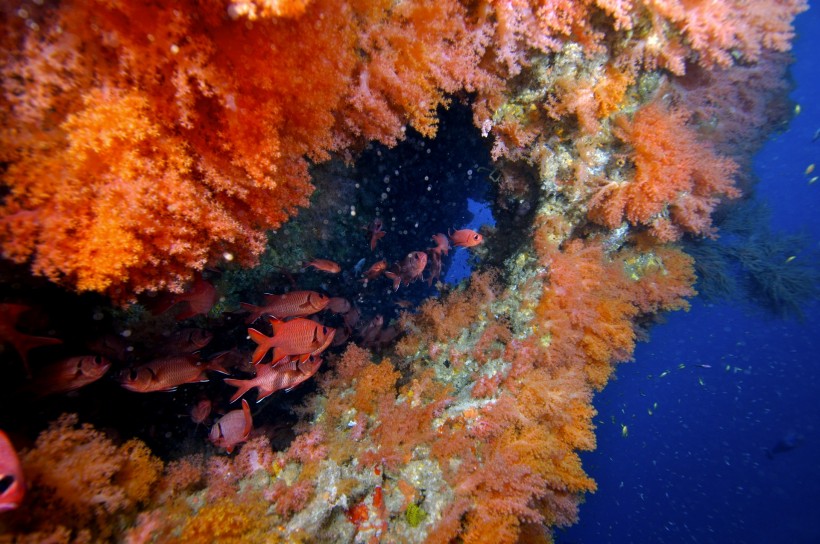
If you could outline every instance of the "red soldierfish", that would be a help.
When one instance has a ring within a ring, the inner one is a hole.
[[[352,331],[356,326],[360,318],[360,313],[357,307],[353,306],[343,317],[344,323],[344,328],[348,330],[348,332]]]
[[[212,410],[212,403],[210,399],[206,398],[202,398],[195,404],[191,408],[191,420],[198,425],[204,423],[209,416]]]
[[[211,371],[227,374],[224,368],[215,360],[207,362],[201,362],[197,356],[192,354],[172,356],[158,359],[139,367],[126,371],[121,379],[122,387],[135,392],[145,393],[152,392],[168,392],[175,391],[178,386],[190,383],[209,382],[206,372]]]
[[[321,271],[334,274],[341,272],[341,267],[336,263],[332,261],[324,259],[315,259],[311,261],[304,264],[304,268],[313,267],[318,270]]]
[[[102,355],[119,362],[125,361],[129,356],[133,348],[126,339],[116,334],[110,333],[94,339],[86,343],[86,347],[92,352]]]
[[[195,328],[187,328],[174,332],[168,335],[161,348],[163,354],[193,353],[207,346],[213,338],[213,333],[205,329]]]
[[[366,235],[369,242],[370,247],[371,251],[375,250],[377,244],[380,239],[385,236],[386,232],[382,230],[383,224],[382,220],[376,217],[371,224],[365,227],[367,233]]]
[[[269,364],[259,365],[256,377],[247,380],[231,379],[224,379],[225,384],[238,388],[229,402],[234,402],[251,389],[257,387],[257,403],[279,390],[289,391],[295,387],[313,376],[318,371],[323,359],[317,355],[311,355],[307,360],[301,361],[294,359],[275,364]]]
[[[67,392],[81,388],[102,378],[111,366],[111,362],[98,355],[81,356],[71,357],[46,366],[36,375],[33,382],[27,388],[35,393],[38,397]]]
[[[363,279],[361,280],[364,284],[366,286],[369,281],[375,279],[381,275],[387,268],[387,260],[382,260],[373,264],[363,275]]]
[[[178,321],[182,321],[201,314],[208,314],[217,301],[219,296],[217,291],[212,284],[201,278],[193,282],[185,292],[181,293],[174,293],[163,295],[154,306],[154,313],[162,313],[179,303],[180,309],[174,318]]]
[[[270,322],[273,327],[273,335],[269,337],[255,329],[249,328],[248,333],[253,341],[259,344],[252,357],[253,364],[259,364],[270,349],[273,349],[273,363],[278,362],[288,355],[299,355],[304,361],[309,355],[322,353],[331,343],[335,334],[335,329],[308,319],[299,318],[286,322],[270,318]]]
[[[0,303],[0,343],[8,343],[12,345],[18,353],[23,362],[26,373],[30,375],[28,360],[28,352],[37,347],[48,345],[61,344],[62,340],[54,338],[35,336],[19,332],[16,328],[20,316],[31,308],[24,305],[9,303]]]
[[[362,330],[360,334],[362,339],[362,343],[366,346],[373,344],[373,343],[381,332],[384,320],[382,315],[376,315]]]
[[[344,314],[351,310],[351,304],[347,299],[340,297],[332,297],[328,303],[327,308],[330,312],[337,314]]]
[[[446,256],[450,248],[450,244],[446,235],[441,233],[439,233],[432,236],[432,238],[437,244],[435,248],[431,248],[427,251],[429,252],[431,251],[436,253],[440,256],[442,254]]]
[[[25,482],[21,464],[15,450],[7,436],[1,429],[0,431],[0,513],[16,509],[21,503],[25,494]]]
[[[473,230],[467,229],[463,229],[450,233],[449,235],[454,247],[473,247],[483,242],[483,236]]]
[[[245,303],[240,303],[242,308],[252,313],[246,320],[246,324],[251,324],[265,314],[280,319],[309,316],[322,310],[328,305],[330,299],[326,295],[313,291],[294,291],[283,294],[265,294],[265,304],[260,307]]]
[[[408,285],[414,281],[421,278],[424,269],[427,263],[427,256],[425,252],[415,251],[407,255],[401,264],[394,265],[393,270],[385,272],[385,276],[393,280],[393,287],[395,292],[401,284]]]
[[[433,281],[440,279],[442,268],[442,258],[440,253],[435,250],[437,248],[427,249],[428,261],[430,268],[429,275],[427,280],[428,286],[432,286]]]
[[[229,412],[216,421],[212,428],[209,436],[210,440],[215,446],[225,448],[229,455],[234,450],[235,446],[247,440],[253,428],[253,424],[249,406],[247,402],[243,398],[241,410],[234,410]]]

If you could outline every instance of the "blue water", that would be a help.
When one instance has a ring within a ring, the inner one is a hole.
[[[598,450],[583,456],[585,468],[598,484],[598,490],[581,507],[579,524],[556,535],[558,543],[782,543],[797,544],[820,543],[820,346],[820,304],[807,307],[805,322],[775,319],[762,313],[725,304],[711,305],[695,299],[690,312],[671,314],[666,323],[652,329],[650,342],[638,346],[634,361],[617,368],[617,376],[596,399]],[[773,137],[755,160],[755,169],[761,180],[756,193],[772,208],[772,230],[809,234],[813,250],[820,250],[820,181],[810,185],[804,171],[811,162],[820,165],[820,139],[811,142],[820,125],[820,75],[817,52],[820,48],[820,8],[816,7],[798,18],[793,75],[797,86],[791,97],[802,107],[786,132]],[[797,447],[767,457],[766,452],[785,439]]]
[[[443,282],[453,284],[469,277],[472,272],[471,264],[469,259],[471,254],[469,248],[453,248],[452,253],[452,259],[446,271]],[[477,201],[467,198],[468,210],[472,215],[472,218],[467,225],[457,227],[470,229],[478,231],[482,226],[487,225],[494,226],[495,223],[489,203]]]

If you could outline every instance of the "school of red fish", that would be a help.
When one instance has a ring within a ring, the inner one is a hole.
[[[261,306],[242,302],[241,309],[247,313],[248,338],[257,345],[249,361],[231,364],[230,352],[222,352],[204,362],[198,352],[210,343],[213,333],[200,329],[182,329],[170,337],[168,353],[149,362],[120,371],[118,379],[123,388],[136,393],[171,392],[184,385],[209,381],[209,373],[231,374],[229,368],[236,366],[253,376],[249,378],[225,378],[224,383],[237,389],[230,400],[232,404],[254,389],[257,403],[279,391],[290,391],[316,374],[322,363],[322,354],[327,348],[345,343],[354,333],[364,346],[379,347],[388,344],[401,333],[396,325],[384,327],[384,318],[379,314],[360,327],[360,311],[346,299],[308,290],[295,290],[280,294],[265,294]],[[112,366],[112,361],[122,350],[121,340],[113,336],[99,339],[89,346],[100,355],[79,355],[45,365],[32,375],[27,354],[35,348],[62,343],[59,339],[22,333],[18,329],[20,316],[31,309],[22,304],[0,303],[0,343],[10,345],[18,354],[30,381],[23,389],[39,397],[70,392],[88,385],[102,378]],[[391,281],[393,291],[425,278],[429,285],[441,278],[442,258],[454,247],[473,247],[483,242],[482,235],[472,230],[463,229],[432,236],[435,247],[408,253],[404,259],[391,265],[384,259],[372,264],[359,278],[365,287],[382,276]],[[175,308],[177,321],[208,313],[218,300],[218,293],[211,283],[199,277],[186,293],[158,297],[150,309],[156,314]],[[0,512],[18,507],[25,493],[25,481],[15,449],[5,433],[0,429]],[[227,412],[213,423],[209,437],[214,445],[230,453],[250,436],[253,429],[252,415],[247,401],[243,398],[241,408]],[[200,398],[190,410],[191,418],[197,424],[206,424],[213,411],[212,399]],[[365,229],[367,243],[373,252],[386,233],[381,219],[375,219]],[[338,263],[324,259],[314,259],[303,266],[328,274],[338,274],[342,269]],[[340,315],[342,325],[336,329],[309,318],[324,311]],[[404,308],[411,303],[400,301],[396,304]]]

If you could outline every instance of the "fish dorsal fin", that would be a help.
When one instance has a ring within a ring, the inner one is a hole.
[[[253,427],[252,418],[248,402],[244,399],[242,399],[242,409],[245,421],[245,425],[243,435],[244,439],[248,437]]]
[[[283,326],[285,325],[285,322],[278,319],[274,317],[270,317],[269,321],[272,326],[274,335],[278,334]]]

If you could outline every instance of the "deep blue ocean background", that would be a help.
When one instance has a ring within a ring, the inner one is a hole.
[[[598,489],[581,507],[579,524],[556,535],[558,544],[639,543],[820,543],[820,304],[806,306],[805,320],[778,319],[751,305],[708,303],[696,298],[690,311],[669,314],[667,322],[652,329],[650,342],[639,344],[634,361],[617,367],[617,376],[596,399],[598,449],[583,456],[585,469],[598,482]],[[820,9],[817,5],[797,18],[792,73],[796,86],[790,96],[801,108],[785,132],[773,135],[754,162],[760,181],[755,193],[771,210],[772,230],[810,236],[809,250],[820,250],[820,182],[809,184],[804,172],[809,164],[820,163],[820,138],[813,139],[820,126]],[[797,448],[768,457],[766,452],[784,440],[793,440]]]

